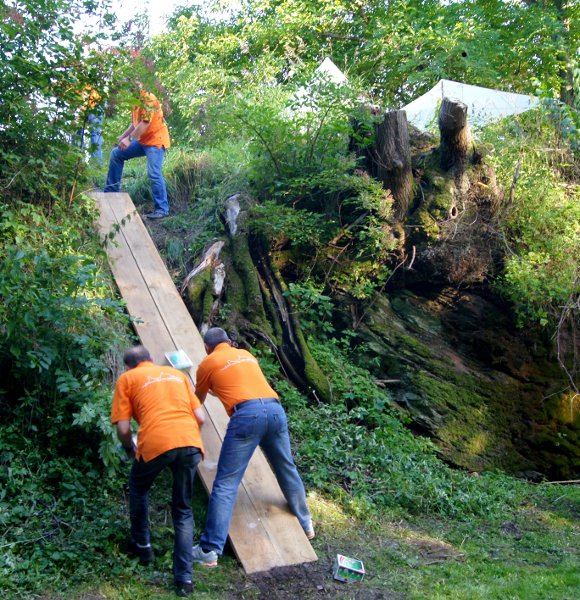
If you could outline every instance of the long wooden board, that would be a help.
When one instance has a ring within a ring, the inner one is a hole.
[[[183,349],[195,364],[188,374],[193,382],[197,366],[205,356],[203,341],[160,256],[128,194],[93,192],[100,214],[98,226],[101,235],[108,238],[106,249],[113,274],[142,343],[150,350],[155,361],[161,364],[165,362],[165,353],[177,349]],[[270,466],[258,448],[249,465],[239,489],[229,533],[231,544],[238,559],[247,573],[265,571],[275,567],[292,565],[318,560],[296,517],[290,511]],[[210,491],[214,481],[221,444],[227,426],[228,418],[220,402],[209,394],[204,405],[208,416],[203,431],[206,456],[198,469],[206,490]]]

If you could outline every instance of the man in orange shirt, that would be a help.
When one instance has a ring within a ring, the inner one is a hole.
[[[275,391],[269,385],[255,357],[245,350],[233,348],[226,332],[220,328],[210,328],[204,336],[204,343],[208,355],[200,364],[197,371],[196,394],[203,403],[209,390],[219,398],[231,418],[223,442],[218,463],[216,476],[210,496],[206,524],[199,544],[193,548],[193,561],[208,567],[215,567],[225,545],[238,488],[255,448],[260,445],[272,467],[278,482],[291,509],[298,519],[308,539],[313,539],[315,535],[302,481],[297,471],[291,452],[286,414]]]
[[[162,173],[162,167],[166,151],[170,146],[170,138],[160,102],[154,95],[143,90],[141,82],[135,82],[140,92],[140,104],[134,107],[132,114],[132,123],[118,138],[118,146],[111,151],[105,192],[120,192],[122,175],[125,161],[138,157],[146,156],[149,177],[154,204],[154,210],[145,216],[150,219],[160,219],[169,215],[169,206],[165,182]]]
[[[192,592],[192,552],[194,521],[190,503],[196,466],[203,458],[203,447],[200,428],[204,421],[203,409],[188,380],[184,374],[171,367],[154,365],[149,352],[144,346],[137,346],[127,351],[123,357],[128,370],[120,376],[116,384],[112,405],[111,422],[116,425],[118,437],[128,455],[134,459],[129,478],[129,496],[131,529],[130,550],[139,558],[141,565],[154,561],[154,554],[151,546],[148,513],[148,492],[157,476],[164,468],[169,467],[173,473],[172,513],[175,535],[174,539],[173,572],[177,595],[186,596]],[[133,444],[130,421],[132,417],[139,425],[137,444]]]

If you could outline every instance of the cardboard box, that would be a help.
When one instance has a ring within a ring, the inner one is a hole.
[[[348,583],[359,583],[364,579],[365,571],[362,561],[352,558],[337,554],[334,566],[334,579]]]
[[[175,368],[181,370],[189,369],[193,366],[193,362],[191,360],[183,350],[178,349],[178,350],[170,352],[164,353],[170,365]]]

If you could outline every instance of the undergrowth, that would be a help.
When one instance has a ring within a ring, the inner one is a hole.
[[[370,510],[377,514],[386,509],[408,515],[427,514],[458,518],[487,517],[501,515],[517,506],[526,488],[525,484],[500,473],[486,473],[479,477],[448,467],[439,459],[436,448],[429,439],[413,435],[405,426],[401,416],[387,392],[377,387],[370,373],[365,369],[354,366],[345,354],[344,346],[335,340],[320,343],[311,338],[309,342],[313,354],[330,380],[333,398],[330,404],[309,400],[279,375],[275,363],[269,361],[267,354],[262,353],[261,361],[268,363],[267,369],[290,414],[291,430],[297,441],[295,447],[305,480],[313,487],[350,506],[357,515]]]
[[[172,533],[167,479],[160,479],[153,492],[151,504],[152,527],[158,559],[154,571],[143,571],[122,551],[128,525],[125,488],[128,468],[119,461],[108,413],[119,347],[129,343],[126,320],[116,303],[111,303],[112,289],[99,264],[85,258],[99,253],[85,228],[93,214],[80,206],[74,228],[64,220],[47,221],[42,212],[26,205],[20,214],[7,209],[3,222],[5,264],[2,290],[5,308],[13,295],[24,298],[19,335],[4,328],[3,360],[16,364],[24,392],[18,394],[4,382],[0,403],[4,423],[0,431],[0,590],[5,598],[81,598],[86,591],[110,598],[169,598]],[[342,544],[364,555],[372,574],[388,568],[399,576],[380,579],[371,574],[368,585],[382,589],[403,590],[411,597],[422,598],[423,585],[433,587],[435,598],[462,598],[474,568],[481,571],[485,580],[470,598],[528,598],[520,595],[502,596],[500,589],[523,585],[521,576],[509,587],[510,576],[489,557],[496,551],[503,557],[511,547],[497,539],[497,530],[514,522],[525,533],[526,547],[515,554],[523,562],[543,549],[562,558],[561,589],[568,589],[572,581],[569,532],[558,547],[556,540],[575,510],[571,492],[516,481],[496,472],[476,477],[450,468],[438,459],[436,448],[428,440],[410,434],[386,391],[377,387],[369,370],[354,364],[353,352],[363,353],[365,348],[349,349],[347,341],[334,339],[335,331],[329,327],[321,340],[309,339],[310,348],[330,380],[333,400],[327,404],[309,400],[282,377],[272,355],[261,351],[261,362],[288,409],[297,463],[305,481],[323,545],[316,548],[321,558]],[[467,556],[466,562],[447,562],[438,569],[449,580],[436,582],[435,570],[422,568],[412,538],[418,529],[437,539],[449,540]],[[220,574],[196,574],[199,598],[220,598],[247,588],[233,557],[220,561]],[[321,507],[330,505],[346,516],[345,532],[334,531]],[[196,538],[204,522],[206,499],[198,484],[195,494]],[[326,315],[325,300],[317,295],[315,307],[304,315],[315,323]],[[400,549],[392,551],[393,523],[406,523]],[[543,577],[540,567],[530,580],[555,586],[554,577]],[[356,545],[350,528],[365,530],[367,536]],[[39,228],[59,235],[44,238]],[[54,285],[44,290],[48,276]],[[257,597],[251,588],[246,597]]]

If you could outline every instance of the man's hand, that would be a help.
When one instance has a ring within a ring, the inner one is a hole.
[[[130,424],[130,420],[120,420],[116,423],[117,431],[117,436],[126,454],[128,459],[135,459],[136,455],[136,449],[131,432]]]
[[[128,459],[134,460],[136,457],[136,450],[134,444],[131,444],[131,446],[124,446],[123,444],[123,448],[125,452]]]
[[[126,150],[130,144],[130,142],[129,137],[124,137],[119,141],[118,146],[121,150]]]

